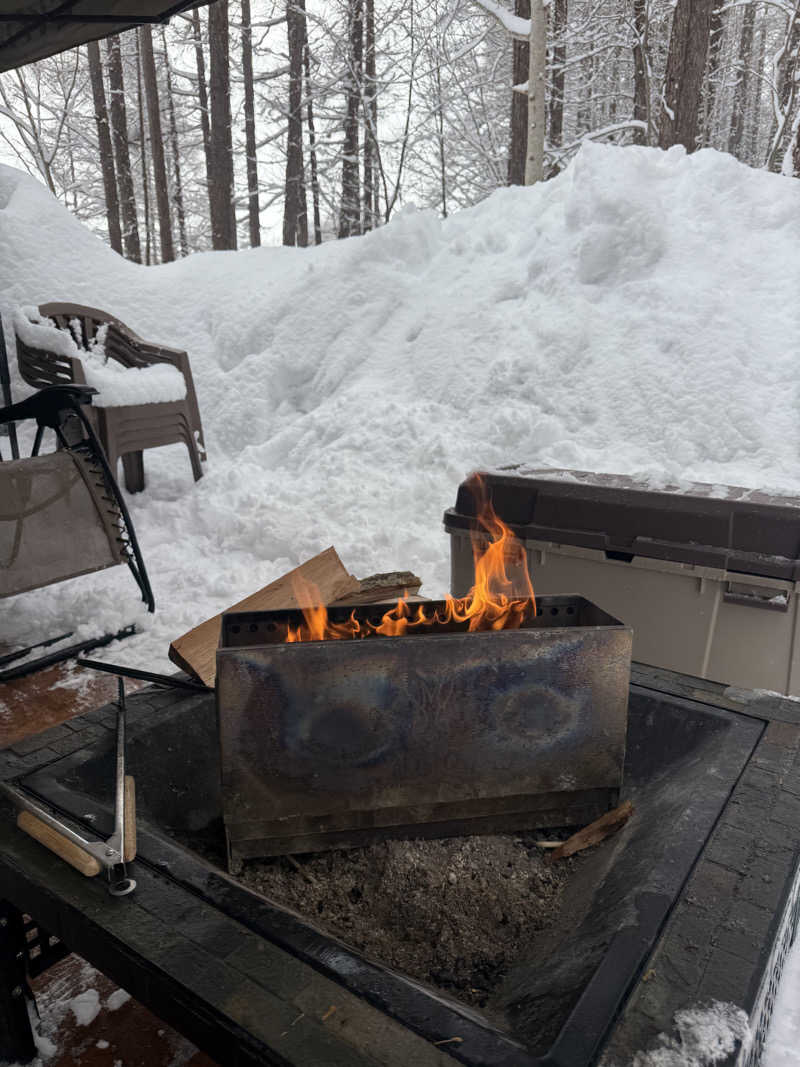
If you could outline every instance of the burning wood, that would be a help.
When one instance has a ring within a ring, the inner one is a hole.
[[[293,572],[292,588],[297,603],[314,605],[303,609],[304,622],[296,626],[286,625],[285,632],[275,639],[288,643],[365,638],[376,635],[393,637],[406,635],[419,629],[449,627],[453,624],[464,624],[469,632],[492,630],[519,629],[536,617],[536,603],[524,548],[507,525],[495,514],[483,480],[476,473],[470,483],[477,502],[477,520],[485,532],[487,544],[483,546],[476,540],[473,544],[475,567],[475,584],[466,597],[456,599],[448,594],[443,605],[432,610],[422,605],[412,608],[404,596],[376,622],[369,618],[359,618],[355,610],[344,622],[331,619],[321,592],[298,571]],[[525,596],[515,595],[515,586],[507,572],[507,563],[514,563],[524,583]]]

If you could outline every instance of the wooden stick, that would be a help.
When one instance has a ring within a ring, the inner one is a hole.
[[[135,858],[137,850],[136,817],[136,800],[135,781],[132,776],[126,774],[124,782],[125,787],[124,802],[125,821],[124,828],[123,860],[128,863]]]
[[[28,811],[21,811],[17,817],[17,826],[27,834],[35,839],[87,877],[92,877],[98,874],[101,868],[100,862],[95,858]]]
[[[560,845],[547,859],[551,862],[566,857],[598,843],[618,830],[627,822],[634,810],[630,801],[626,801],[617,807],[574,834]]]

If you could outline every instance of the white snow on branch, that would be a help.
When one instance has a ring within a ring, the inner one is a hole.
[[[515,15],[505,7],[491,0],[473,0],[482,8],[491,15],[515,38],[521,40],[527,40],[530,35],[531,19],[524,19]]]

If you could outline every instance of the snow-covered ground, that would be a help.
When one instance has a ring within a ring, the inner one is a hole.
[[[500,189],[482,204],[442,221],[431,213],[406,210],[377,233],[308,249],[271,248],[198,254],[173,264],[147,268],[124,261],[78,223],[33,178],[0,166],[0,308],[58,300],[86,303],[114,313],[144,337],[189,350],[209,454],[205,478],[194,484],[185,450],[178,446],[145,453],[147,489],[129,500],[158,605],[155,617],[142,612],[133,582],[123,567],[0,602],[0,640],[25,643],[72,628],[87,636],[136,620],[144,632],[104,654],[127,664],[164,671],[170,640],[332,543],[355,575],[407,567],[419,573],[430,596],[447,589],[450,548],[440,518],[470,469],[516,462],[799,492],[800,182],[747,168],[725,154],[587,145],[566,172],[540,187]],[[800,1062],[779,1049],[769,1067]]]

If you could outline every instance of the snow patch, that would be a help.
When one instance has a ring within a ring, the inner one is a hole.
[[[74,997],[69,1003],[70,1009],[74,1015],[78,1025],[87,1026],[96,1018],[100,1010],[100,997],[97,989],[89,989]]]
[[[674,1018],[677,1036],[659,1035],[658,1047],[648,1052],[637,1053],[630,1067],[710,1067],[723,1061],[741,1045],[749,1041],[750,1033],[747,1014],[735,1005],[715,1001],[708,1008],[693,1008],[677,1012]]]
[[[106,1006],[109,1011],[116,1011],[131,999],[131,995],[122,989],[118,989],[109,995],[106,1001]]]

